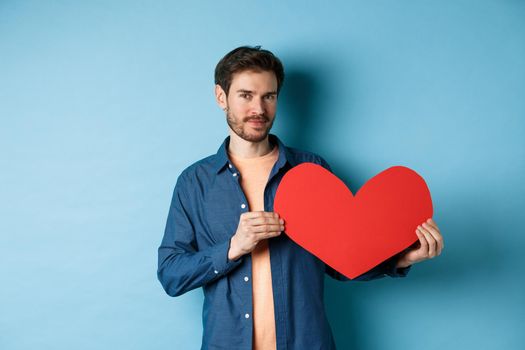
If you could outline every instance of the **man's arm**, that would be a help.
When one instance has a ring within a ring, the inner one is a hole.
[[[327,265],[325,271],[329,276],[337,280],[342,281],[368,281],[381,278],[388,276],[393,277],[405,277],[410,270],[411,266],[401,268],[397,267],[400,255],[401,254],[397,254],[378,265],[367,272],[364,273],[351,280],[342,274]]]
[[[171,296],[177,296],[191,290],[202,286],[226,275],[242,262],[242,256],[250,253],[261,240],[279,236],[284,229],[284,223],[277,213],[267,212],[247,212],[240,215],[238,227],[231,239],[206,249],[197,249],[195,237],[196,232],[191,220],[191,216],[185,203],[189,203],[184,178],[180,176],[174,191],[163,240],[158,250],[158,278],[167,293]]]
[[[182,175],[176,184],[171,203],[163,239],[158,251],[158,265],[157,276],[167,294],[171,296],[179,296],[189,291],[207,284],[224,276],[241,263],[242,258],[235,261],[228,259],[228,252],[230,248],[230,240],[218,244],[212,247],[197,250],[194,227],[191,221],[186,205],[188,199]]]
[[[419,225],[416,231],[419,240],[408,248],[377,266],[371,270],[352,280],[366,281],[387,276],[396,277],[405,277],[408,273],[412,265],[436,257],[440,255],[444,246],[444,242],[438,226],[432,219],[428,219],[425,223]],[[327,266],[325,272],[337,280],[348,281],[349,279],[331,268]]]

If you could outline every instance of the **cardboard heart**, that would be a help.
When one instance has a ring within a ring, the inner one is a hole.
[[[354,196],[342,181],[323,167],[312,163],[303,163],[288,171],[283,178],[277,190],[274,203],[274,209],[285,221],[285,233],[295,242],[337,271],[352,279],[368,271],[382,262],[407,248],[418,240],[415,230],[419,224],[432,217],[433,211],[432,202],[429,190],[423,178],[411,169],[401,166],[396,166],[389,168],[370,179]]]

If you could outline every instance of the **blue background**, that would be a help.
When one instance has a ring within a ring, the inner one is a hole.
[[[365,283],[343,283],[326,279],[326,305],[339,349],[519,349],[525,342],[525,280],[523,211],[525,204],[525,1],[482,1],[206,1],[0,1],[0,349],[198,349],[200,345],[202,290],[196,290],[176,299],[166,296],[156,278],[156,251],[162,236],[173,187],[180,172],[192,162],[215,152],[228,132],[222,111],[214,104],[213,71],[218,60],[228,51],[242,44],[260,45],[275,52],[283,60],[287,74],[274,131],[286,144],[320,153],[354,191],[375,174],[392,165],[401,164],[413,168],[425,178],[433,194],[436,218],[447,244],[441,257],[415,266],[407,279],[386,279]]]

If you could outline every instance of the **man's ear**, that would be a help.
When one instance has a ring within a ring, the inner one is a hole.
[[[227,108],[227,96],[225,92],[220,85],[216,84],[215,87],[215,95],[217,104],[219,105],[222,110],[223,108],[223,110]]]

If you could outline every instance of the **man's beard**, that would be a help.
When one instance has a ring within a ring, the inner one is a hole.
[[[264,140],[267,136],[269,132],[273,125],[273,120],[270,121],[269,117],[265,115],[260,115],[248,117],[243,118],[241,122],[236,122],[237,119],[228,108],[226,111],[226,116],[227,122],[229,126],[234,132],[238,136],[243,139],[250,142],[260,142]],[[251,127],[246,125],[249,120],[260,120],[266,122],[264,131],[258,131],[257,134],[250,134],[249,132],[245,132],[244,127]]]

